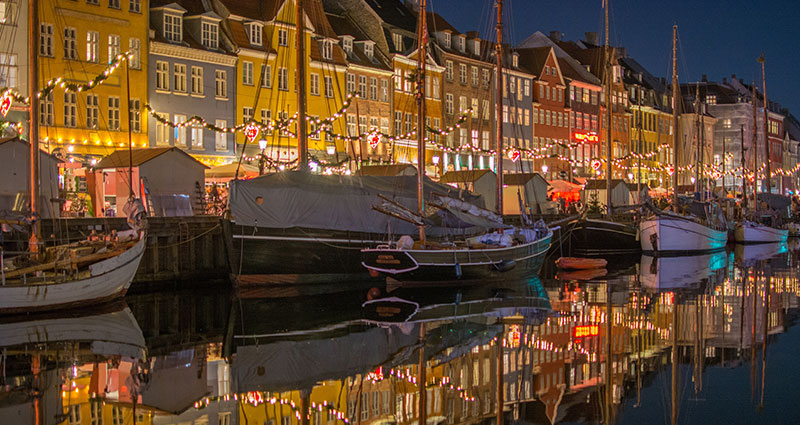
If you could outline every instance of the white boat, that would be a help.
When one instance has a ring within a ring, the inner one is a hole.
[[[711,252],[724,249],[728,239],[727,231],[713,228],[697,222],[687,217],[663,214],[643,220],[639,226],[641,248],[645,253],[692,253]]]
[[[734,233],[736,243],[778,243],[787,241],[789,235],[789,231],[785,229],[777,229],[753,222],[749,221],[737,224]]]
[[[642,287],[657,291],[664,290],[698,288],[703,279],[709,278],[715,271],[727,266],[727,256],[724,251],[715,253],[689,256],[663,257],[655,257],[647,255],[641,255],[639,271],[639,277]]]
[[[134,245],[110,257],[89,265],[86,270],[76,272],[76,278],[62,280],[59,276],[48,273],[41,277],[37,277],[35,272],[28,275],[20,276],[12,280],[5,280],[5,285],[0,286],[0,315],[44,311],[60,310],[110,301],[124,296],[133,279],[138,268],[145,248],[146,233],[142,232]]]

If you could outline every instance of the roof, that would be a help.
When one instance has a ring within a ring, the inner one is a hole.
[[[587,180],[583,190],[605,190],[607,187],[607,179],[591,179],[593,180]],[[620,184],[625,184],[624,180],[620,179],[612,179],[612,188],[616,188]]]
[[[536,75],[541,75],[552,48],[548,46],[543,47],[527,48],[516,49],[515,51],[519,54],[519,63],[520,65]]]
[[[518,47],[521,48],[528,48],[549,46],[553,48],[555,55],[559,61],[559,66],[564,76],[574,80],[576,76],[580,76],[579,80],[596,85],[600,85],[601,81],[591,73],[577,60],[571,56],[562,48],[546,35],[537,31],[522,42]],[[568,67],[564,66],[564,63],[568,64]]]
[[[363,0],[386,24],[415,33],[417,23],[416,14],[412,11],[400,0]]]
[[[30,145],[28,141],[24,140],[18,136],[9,137],[0,139],[0,145],[2,145],[11,142],[16,142],[26,146],[28,146],[28,150],[30,150]],[[60,162],[62,161],[54,155],[40,149],[40,154],[51,158],[55,161]]]
[[[209,168],[178,147],[159,147],[157,148],[152,148],[138,149],[130,151],[126,150],[118,150],[100,160],[95,166],[96,169],[115,168],[127,167],[131,162],[133,166],[139,166],[160,156],[170,151],[176,151],[196,162],[204,168]]]
[[[491,174],[491,177],[494,178],[495,174],[492,170],[482,169],[480,170],[471,170],[449,171],[442,176],[439,183],[457,183],[474,182],[482,178],[487,175]]]
[[[337,35],[342,36],[348,35],[352,36],[355,42],[364,41],[373,41],[368,37],[354,24],[347,17],[331,13],[326,13],[327,20]],[[371,58],[366,55],[361,47],[354,45],[352,50],[348,53],[342,49],[348,63],[369,67],[377,68],[383,70],[392,70],[391,66],[380,59],[377,48],[375,49]]]
[[[546,185],[548,181],[539,173],[510,173],[508,174],[503,174],[503,181],[504,185],[511,185],[520,186],[526,184],[530,181],[537,178],[542,180]]]
[[[374,176],[387,176],[410,175],[417,175],[416,169],[413,165],[407,164],[389,164],[387,165],[381,165],[365,166],[361,167],[358,173],[359,175]],[[407,173],[407,171],[414,171],[411,173]]]
[[[263,21],[270,21],[274,19],[283,4],[284,0],[216,0],[232,14],[245,18]],[[196,1],[196,3],[201,3]]]

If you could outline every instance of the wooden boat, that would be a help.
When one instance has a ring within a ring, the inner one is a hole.
[[[601,258],[588,258],[566,257],[560,257],[555,262],[556,266],[562,269],[578,270],[585,269],[595,269],[607,267],[608,261]]]
[[[697,288],[716,271],[727,266],[727,255],[722,252],[688,256],[657,257],[642,254],[639,270],[639,279],[643,287],[658,291],[667,290]]]
[[[641,252],[641,246],[637,237],[638,228],[634,222],[584,218],[577,221],[570,231],[571,240],[573,253],[580,255],[592,255],[637,254]]]
[[[789,234],[789,229],[778,229],[750,221],[745,221],[737,224],[734,233],[736,243],[778,243],[787,241]]]
[[[559,271],[556,276],[556,279],[561,280],[590,280],[599,278],[607,275],[608,273],[607,269],[603,268],[598,268],[594,269],[566,270]]]
[[[727,230],[714,228],[696,221],[689,217],[664,213],[657,215],[642,221],[639,226],[641,235],[640,240],[642,249],[645,253],[666,254],[697,253],[718,251],[724,249],[728,239]]]
[[[138,240],[117,245],[83,257],[77,256],[54,261],[44,264],[15,269],[3,268],[4,285],[0,286],[0,315],[59,310],[95,304],[121,298],[126,292],[139,266],[145,247],[145,235],[142,231],[138,236]]]

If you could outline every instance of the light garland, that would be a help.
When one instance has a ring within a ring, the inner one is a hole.
[[[295,402],[289,399],[274,397],[263,391],[249,391],[251,392],[228,394],[209,397],[204,397],[194,403],[194,409],[203,409],[209,406],[211,402],[234,401],[241,402],[256,407],[262,404],[266,404],[287,406],[294,412],[297,419],[301,419],[302,412]],[[345,413],[338,410],[332,407],[333,404],[325,401],[321,403],[311,402],[307,414],[309,415],[315,411],[332,413],[337,419],[342,421],[346,424],[350,422]]]

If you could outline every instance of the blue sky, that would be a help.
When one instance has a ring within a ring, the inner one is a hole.
[[[670,77],[670,66],[672,25],[677,23],[679,32],[678,58],[680,83],[700,80],[703,73],[716,82],[733,74],[749,83],[753,78],[761,88],[761,69],[756,60],[763,50],[766,56],[767,94],[770,99],[790,108],[795,116],[800,116],[800,84],[796,76],[800,61],[800,2],[779,0],[746,1],[738,0],[676,0],[671,2],[647,0],[611,0],[611,43],[625,47],[629,54],[656,76]],[[562,32],[567,40],[582,40],[585,31],[603,32],[603,13],[600,0],[560,0],[547,2],[532,0],[505,0],[506,41],[513,44],[520,42],[533,32],[540,31],[546,34],[556,30]],[[494,29],[493,0],[429,0],[431,8],[442,15],[461,32],[478,30],[483,36]]]

